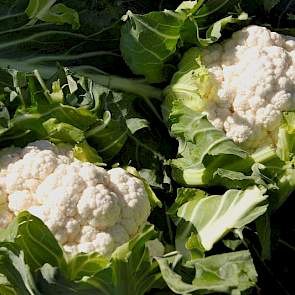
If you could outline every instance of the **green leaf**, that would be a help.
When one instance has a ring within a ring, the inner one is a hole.
[[[102,165],[103,161],[102,159],[97,153],[95,149],[88,145],[87,141],[82,141],[74,146],[73,151],[73,153],[74,157],[81,161],[93,163],[97,165]]]
[[[41,295],[37,290],[31,273],[29,267],[25,262],[24,257],[24,252],[15,253],[2,246],[0,242],[0,274],[4,275],[8,282],[12,286],[16,293],[14,294],[25,295]],[[11,294],[7,291],[12,289],[8,288],[5,288],[7,293],[0,293],[3,294]],[[0,289],[4,288],[1,281],[0,283],[1,285]]]
[[[177,196],[174,202],[170,208],[169,209],[167,213],[171,215],[175,215],[177,214],[177,210],[184,204],[190,201],[194,201],[199,200],[207,196],[207,193],[204,191],[198,189],[188,188],[178,188],[177,191]]]
[[[56,0],[30,0],[29,4],[25,11],[30,19],[37,19],[42,21],[59,25],[68,24],[72,25],[72,29],[77,29],[80,27],[79,18],[78,12],[73,9],[68,7],[61,3],[55,5]],[[35,23],[31,20],[30,25]]]
[[[38,15],[41,15],[42,18],[42,15],[57,1],[55,0],[50,0],[52,1],[44,0],[30,0],[28,6],[25,11],[27,15],[31,18],[38,17]]]
[[[234,24],[236,28],[240,25],[243,26],[247,24],[248,17],[247,13],[243,12],[240,8],[240,0],[212,0],[210,1],[204,1],[203,5],[200,6],[199,9],[193,9],[192,13],[191,20],[195,28],[196,34],[195,32],[196,37],[190,40],[200,46],[207,46],[219,40],[221,37],[224,30],[227,29],[230,31],[234,28],[229,25]],[[192,26],[190,24],[187,28],[192,30]]]
[[[171,126],[171,132],[173,136],[177,138],[179,142],[178,155],[176,159],[171,160],[170,164],[173,169],[173,177],[177,182],[191,186],[212,184],[213,175],[217,168],[222,167],[229,169],[234,169],[241,168],[238,161],[239,160],[243,161],[246,168],[251,163],[251,159],[247,160],[248,154],[234,143],[231,139],[227,138],[223,132],[217,129],[207,120],[206,116],[199,112],[194,111],[177,101],[173,103],[172,109],[169,115],[168,121]]]
[[[204,248],[200,243],[199,238],[195,235],[196,231],[191,222],[184,222],[184,220],[177,217],[177,212],[180,207],[186,203],[190,201],[197,201],[202,199],[206,197],[207,193],[203,191],[198,189],[188,188],[178,188],[177,191],[177,196],[174,202],[167,212],[171,217],[175,224],[177,225],[175,239],[175,246],[177,251],[187,259],[191,259],[197,257],[204,257]]]
[[[0,132],[2,144],[9,145],[13,142],[19,146],[38,139],[55,138],[64,142],[71,142],[81,141],[84,139],[84,135],[83,131],[89,128],[90,125],[97,121],[97,117],[95,116],[89,111],[85,109],[79,109],[69,106],[57,104],[41,104],[27,108],[18,108],[12,119],[10,121],[10,127],[1,134]],[[48,123],[43,124],[46,120]]]
[[[124,117],[114,109],[114,112],[107,110],[104,113],[102,119],[96,126],[86,132],[86,138],[90,144],[95,147],[98,152],[105,160],[109,160],[112,158],[122,149],[128,138],[128,129],[124,121]],[[107,96],[110,102],[112,99],[112,95],[111,93]]]
[[[0,241],[14,242],[24,253],[24,258],[32,271],[39,269],[44,263],[49,263],[53,266],[58,266],[61,270],[65,268],[66,263],[64,258],[63,251],[56,240],[53,235],[42,221],[36,217],[25,211],[17,215],[13,221],[0,235]]]
[[[231,253],[226,253],[189,261],[182,268],[184,273],[191,272],[193,267],[195,272],[193,280],[188,282],[188,278],[183,277],[177,273],[177,265],[180,261],[177,255],[160,258],[156,258],[159,264],[163,278],[171,290],[177,294],[190,294],[193,292],[198,291],[202,293],[211,293],[218,292],[232,294],[233,290],[240,291],[240,292],[256,285],[257,274],[249,251],[238,251]]]
[[[131,133],[133,134],[137,131],[143,129],[141,128],[145,128],[149,127],[149,124],[147,120],[146,119],[136,118],[129,118],[131,119],[127,119],[126,122],[128,128]]]
[[[212,78],[205,66],[201,62],[201,53],[200,49],[193,47],[185,52],[178,66],[178,71],[174,73],[169,86],[164,90],[165,100],[162,107],[163,109],[164,118],[169,122],[169,114],[173,109],[175,101],[181,102],[187,107],[195,111],[203,111],[205,103],[201,96],[208,91],[206,90],[211,88],[213,93],[217,90],[217,83]]]
[[[200,241],[198,234],[194,232],[191,232],[191,233],[185,244],[186,249],[187,249],[190,251],[191,255],[191,259],[196,259],[205,257],[204,256],[204,249]]]
[[[243,291],[249,288],[254,286],[256,281],[257,275],[252,261],[250,251],[238,251],[236,252],[210,256],[201,260],[190,261],[189,264],[194,265],[196,272],[196,276],[194,279],[193,284],[202,288],[206,288],[208,289],[213,287],[216,290],[228,292],[232,289],[238,289],[239,291]],[[227,287],[224,283],[225,277],[227,280]],[[210,279],[210,284],[207,283]]]
[[[47,133],[47,137],[52,141],[56,143],[61,142],[67,142],[72,143],[81,142],[85,139],[84,132],[80,129],[69,124],[65,123],[58,123],[56,118],[51,118],[46,121],[42,124],[45,129]]]
[[[276,153],[280,159],[274,159],[270,161],[265,164],[266,168],[265,170],[269,177],[274,179],[279,189],[271,194],[271,201],[270,205],[273,211],[277,210],[288,198],[294,190],[295,186],[295,171],[294,167],[295,159],[295,114],[294,110],[289,112],[283,112],[283,121],[278,133],[278,137]]]
[[[283,115],[284,120],[283,123],[280,128],[278,134],[277,149],[277,153],[280,159],[284,161],[291,161],[294,154],[295,148],[295,112],[293,111],[291,112],[284,112]]]
[[[232,24],[240,23],[240,22],[248,20],[248,16],[246,12],[241,12],[237,17],[229,16],[223,18],[217,21],[212,25],[210,26],[206,32],[206,38],[204,38],[198,37],[198,42],[199,42],[201,46],[207,46],[219,40],[222,36],[222,32],[227,25]]]
[[[102,256],[97,253],[91,253],[87,254],[83,253],[81,253],[71,258],[67,265],[67,274],[68,278],[72,281],[76,281],[80,280],[85,276],[90,276],[100,271],[108,266],[109,266],[109,260],[106,258]]]
[[[182,218],[187,221],[193,224],[197,232],[201,242],[205,250],[210,250],[216,242],[232,229],[241,228],[256,219],[266,211],[267,206],[262,203],[267,199],[267,195],[257,187],[254,186],[245,190],[228,190],[222,195],[213,195],[197,200],[189,201],[180,207],[177,213],[178,217]]]
[[[227,169],[219,168],[214,172],[213,177],[213,182],[217,185],[222,185],[228,188],[246,188],[253,185],[261,185],[268,189],[274,190],[279,188],[278,187],[273,179],[270,178],[263,174],[263,172],[266,168],[266,166],[260,163],[254,163],[251,169],[253,174],[247,175],[241,172],[228,170]]]
[[[80,28],[79,17],[77,11],[68,7],[63,4],[60,3],[53,6],[48,10],[48,13],[42,16],[40,20],[50,23],[58,24],[59,25],[68,24],[72,25],[72,29],[76,30]]]
[[[221,184],[226,187],[231,188],[245,188],[249,186],[255,185],[255,179],[251,176],[245,175],[245,174],[241,172],[233,171],[221,168],[219,168],[214,172],[213,177],[213,181],[217,184]]]
[[[133,116],[132,105],[135,98],[134,96],[117,92],[111,92],[108,88],[98,85],[96,85],[94,89],[97,97],[99,97],[100,103],[100,109],[103,114],[101,120],[93,127],[87,131],[86,136],[89,143],[94,146],[100,155],[106,160],[112,159],[124,146],[128,138],[130,132],[128,128],[127,121],[130,117],[134,118]],[[138,129],[146,126],[137,126]],[[131,121],[129,124],[132,125]]]
[[[167,79],[167,73],[169,70],[169,65],[165,64],[176,51],[178,41],[180,37],[180,30],[186,18],[185,14],[181,13],[176,13],[168,10],[161,12],[151,12],[145,15],[138,15],[128,11],[124,17],[125,23],[122,28],[120,46],[122,54],[126,62],[135,75],[144,75],[149,82],[154,82],[158,83]]]

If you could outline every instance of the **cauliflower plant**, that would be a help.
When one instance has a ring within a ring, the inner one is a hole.
[[[70,148],[66,146],[57,146],[44,140],[31,143],[24,148],[7,148],[2,150],[0,154],[0,227],[6,227],[15,215],[21,211],[26,210],[42,219],[49,228],[66,251],[71,253],[96,251],[104,255],[109,255],[120,245],[126,242],[136,234],[146,222],[150,212],[150,205],[147,193],[141,180],[129,174],[122,168],[115,168],[108,171],[91,163],[82,162],[74,158]]]
[[[214,44],[205,49],[192,48],[185,55],[179,66],[179,71],[174,76],[171,84],[166,91],[167,99],[181,99],[186,105],[195,110],[205,113],[208,119],[216,128],[224,130],[227,136],[237,143],[249,149],[254,150],[264,144],[275,144],[282,117],[282,112],[295,109],[295,38],[278,34],[260,26],[249,26],[239,31],[234,33],[231,38],[226,40],[219,44]]]

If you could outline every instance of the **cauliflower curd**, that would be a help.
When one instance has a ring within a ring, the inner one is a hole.
[[[49,228],[66,251],[71,253],[96,251],[104,255],[109,255],[120,245],[126,242],[137,233],[147,220],[150,212],[149,200],[142,181],[120,168],[115,168],[108,171],[91,163],[82,162],[74,158],[70,148],[63,146],[59,147],[47,141],[42,140],[30,144],[23,148],[4,148],[0,153],[0,227],[6,227],[17,212],[26,210],[42,219]]]
[[[185,105],[207,115],[208,120],[217,128],[225,131],[226,135],[235,142],[250,150],[254,150],[264,144],[270,144],[275,145],[279,128],[281,124],[283,111],[293,110],[295,106],[295,37],[284,36],[259,26],[249,26],[232,34],[232,37],[218,44],[214,44],[204,49],[192,48],[187,51],[179,65],[179,70],[174,76],[170,85],[166,91],[167,97],[181,99]]]
[[[214,102],[209,104],[206,110],[209,121],[217,128],[225,130],[226,135],[238,143],[245,143],[246,146],[255,147],[266,141],[276,141],[277,131],[281,121],[282,112],[295,108],[295,42],[294,38],[281,35],[259,26],[249,26],[233,34],[231,38],[220,44],[215,44],[202,51],[202,61],[208,70],[212,74],[219,85],[217,96],[213,98]]]

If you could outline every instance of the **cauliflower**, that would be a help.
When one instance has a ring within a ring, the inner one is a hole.
[[[232,37],[219,44],[214,44],[205,49],[200,50],[195,48],[189,50],[180,64],[180,71],[176,73],[168,90],[178,97],[182,96],[184,103],[189,107],[205,113],[208,119],[216,128],[224,130],[227,136],[237,143],[250,150],[255,150],[263,144],[274,144],[277,140],[278,130],[281,124],[282,112],[295,109],[295,38],[278,34],[260,26],[249,26],[233,34]]]
[[[82,162],[74,158],[70,148],[66,146],[60,147],[44,140],[31,143],[24,148],[7,148],[2,150],[0,154],[0,208],[1,214],[0,227],[5,227],[18,212],[26,210],[43,220],[66,251],[71,253],[96,251],[104,255],[110,255],[117,247],[126,242],[136,234],[146,222],[150,212],[150,203],[142,181],[131,175],[121,168],[115,168],[108,171],[91,163]]]

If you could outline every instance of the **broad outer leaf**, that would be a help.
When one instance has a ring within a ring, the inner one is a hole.
[[[204,294],[219,292],[231,294],[232,290],[236,290],[238,295],[242,291],[254,286],[257,278],[257,274],[249,251],[237,251],[237,252],[214,255],[204,258],[189,261],[183,267],[182,265],[184,273],[191,272],[191,268],[195,268],[195,274],[194,279],[190,282],[188,282],[188,277],[183,279],[181,275],[177,273],[177,267],[176,267],[180,260],[178,255],[156,258],[159,264],[163,278],[172,291],[178,294],[190,294],[193,292],[198,291]]]
[[[25,211],[15,217],[13,221],[5,230],[1,232],[0,241],[14,242],[24,253],[24,258],[26,262],[30,267],[31,270],[34,271],[39,268],[45,263],[49,263],[53,266],[58,266],[61,270],[64,269],[66,264],[63,251],[51,232],[41,220]]]
[[[199,199],[187,202],[179,208],[177,215],[187,221],[193,224],[197,231],[201,242],[205,250],[210,250],[216,242],[226,234],[226,233],[235,228],[241,228],[254,220],[265,212],[268,206],[261,203],[269,197],[263,194],[265,193],[255,186],[244,190],[228,190],[224,195],[214,195]]]
[[[234,166],[232,168],[238,169],[242,167],[234,164],[239,160],[247,162],[248,154],[239,147],[220,130],[216,129],[207,119],[202,113],[194,111],[180,102],[174,102],[168,117],[168,124],[171,125],[171,133],[179,142],[178,157],[171,162],[173,177],[177,182],[191,186],[202,185],[213,185],[212,181],[213,175],[217,168],[222,167]]]
[[[0,274],[4,275],[7,280],[11,285],[18,295],[40,295],[35,285],[29,266],[25,263],[24,256],[24,252],[15,253],[0,244]],[[2,293],[1,288],[1,279],[0,281],[0,288],[1,294],[10,294],[8,293]]]
[[[30,0],[29,4],[25,12],[31,20],[32,19],[34,20],[29,23],[31,24],[35,22],[34,19],[44,21],[49,23],[61,25],[64,24],[71,24],[73,29],[78,29],[80,25],[79,20],[79,16],[78,12],[73,9],[68,7],[61,3],[55,4],[56,0]]]
[[[143,75],[150,82],[154,82],[158,83],[167,79],[166,78],[168,69],[166,63],[175,52],[180,35],[181,28],[186,18],[185,14],[166,10],[161,12],[153,12],[143,15],[134,14],[130,11],[124,16],[124,20],[127,21],[122,28],[120,45],[122,54],[126,62],[133,72],[138,75]]]

